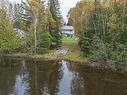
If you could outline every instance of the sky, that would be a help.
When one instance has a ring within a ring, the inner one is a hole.
[[[61,6],[61,10],[64,20],[67,21],[67,14],[70,9],[71,8],[75,6],[78,1],[81,1],[79,0],[60,0]]]
[[[70,8],[74,7],[78,1],[81,1],[79,0],[60,0],[61,8],[61,12],[65,21],[67,22],[67,14]],[[16,1],[16,2],[20,2],[22,0],[10,0],[11,2]]]

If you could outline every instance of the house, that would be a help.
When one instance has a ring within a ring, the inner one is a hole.
[[[75,33],[74,28],[73,26],[63,26],[62,29],[62,33],[63,35],[73,37]]]

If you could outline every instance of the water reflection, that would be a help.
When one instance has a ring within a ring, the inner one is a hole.
[[[62,64],[62,68],[61,66],[63,72],[63,76],[61,80],[60,79],[59,87],[60,85],[59,90],[59,91],[58,95],[70,95],[71,93],[70,89],[71,87],[71,83],[74,76],[72,72],[70,71],[68,67],[69,67],[69,64],[65,61],[61,60],[63,61],[59,64]]]
[[[12,93],[9,95],[30,95],[29,92],[30,87],[29,84],[29,73],[28,73],[25,60],[22,60],[21,63],[21,70],[17,76],[16,77],[16,81],[14,86],[12,90]]]
[[[127,76],[121,75],[123,74],[116,73],[109,71],[100,71],[93,68],[90,68],[85,66],[81,64],[77,64],[71,63],[64,61],[62,61],[58,63],[52,62],[48,62],[36,60],[16,59],[12,59],[8,58],[10,59],[5,59],[1,62],[0,63],[0,95],[127,95]]]
[[[10,95],[7,93],[9,93],[12,88],[12,87],[15,83],[15,78],[17,74],[18,74],[20,70],[19,65],[16,66],[15,63],[18,63],[19,61],[20,60],[6,59],[8,60],[4,59],[3,61],[3,58],[0,62],[0,95]],[[10,63],[14,63],[14,64],[10,64]]]

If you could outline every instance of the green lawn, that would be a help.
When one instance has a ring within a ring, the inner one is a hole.
[[[65,37],[65,35],[62,39],[62,45],[77,45],[78,44],[78,40],[74,37]]]

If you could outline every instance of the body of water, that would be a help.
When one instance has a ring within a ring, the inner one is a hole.
[[[101,71],[94,68],[87,67],[86,65],[75,63],[68,62],[63,60],[57,63],[53,62],[49,62],[33,60],[19,59],[15,59],[8,58],[4,59],[0,62],[0,95],[127,95],[127,76],[122,74],[110,71]]]

